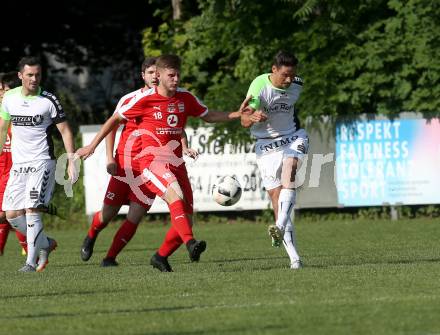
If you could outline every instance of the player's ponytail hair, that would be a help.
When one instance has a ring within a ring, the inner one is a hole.
[[[294,66],[298,65],[298,60],[293,54],[288,52],[284,50],[280,50],[275,56],[273,63],[273,65],[279,68],[282,66]]]
[[[181,64],[181,59],[176,55],[168,54],[170,55],[162,55],[157,58],[156,63],[156,67],[159,69],[171,69],[180,70]]]

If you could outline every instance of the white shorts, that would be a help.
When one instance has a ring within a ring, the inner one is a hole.
[[[308,151],[309,143],[308,135],[304,129],[300,129],[293,134],[271,139],[258,139],[256,145],[256,157],[257,163],[262,179],[263,184],[266,189],[269,190],[279,187],[281,184],[281,174],[283,159],[287,157],[297,157],[301,162]]]
[[[36,208],[39,206],[47,206],[51,199],[55,184],[55,170],[56,164],[55,160],[40,160],[29,163],[13,164],[10,171],[10,175],[3,198],[3,210],[17,210],[31,208]]]

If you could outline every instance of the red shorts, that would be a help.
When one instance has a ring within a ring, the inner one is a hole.
[[[182,191],[185,204],[185,209],[186,213],[191,214],[193,213],[193,197],[191,185],[185,165],[183,163],[177,167],[164,164],[157,164],[154,166],[149,166],[143,169],[143,177],[145,181],[145,184],[149,191],[161,197],[162,197],[169,185],[174,182],[178,183]]]
[[[3,211],[2,207],[4,194],[9,177],[9,171],[6,173],[0,173],[0,207],[1,211]]]
[[[143,182],[138,169],[133,169],[129,168],[125,169],[123,167],[123,156],[118,155],[115,157],[117,165],[117,177],[124,177],[123,181],[113,176],[111,177],[105,195],[104,204],[116,207],[123,205],[128,205],[132,201],[138,203],[147,210],[149,210],[155,197],[155,193],[150,191]],[[131,177],[140,177],[135,180],[131,180]],[[135,163],[132,167],[136,167]]]

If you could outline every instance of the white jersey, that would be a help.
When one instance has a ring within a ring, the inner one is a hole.
[[[258,139],[263,138],[275,138],[286,135],[292,134],[299,128],[294,106],[299,97],[302,87],[302,78],[296,77],[291,85],[286,89],[280,89],[273,86],[269,79],[269,73],[258,76],[252,83],[246,96],[253,95],[249,105],[256,110],[261,110],[269,117],[266,121],[253,124],[250,129],[253,136]]]
[[[37,160],[43,160],[54,159],[54,148],[51,134],[56,124],[65,121],[65,114],[61,105],[55,96],[40,88],[38,94],[34,96],[22,96],[22,87],[20,86],[7,92],[4,96],[0,110],[0,115],[3,119],[11,121],[12,127],[12,142],[11,147],[13,164],[31,162]]]

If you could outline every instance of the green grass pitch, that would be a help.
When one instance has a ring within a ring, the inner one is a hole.
[[[78,252],[86,231],[77,229],[47,231],[58,240],[59,248],[50,256],[50,263],[45,272],[24,274],[16,272],[24,262],[14,235],[10,235],[5,254],[0,260],[0,334],[10,335],[23,334],[152,334],[156,335],[193,334],[405,334],[440,334],[440,223],[434,220],[370,221],[321,222],[299,221],[297,225],[298,246],[305,265],[303,269],[295,271],[288,268],[289,262],[284,250],[271,247],[265,225],[248,223],[230,224],[200,224],[195,227],[196,236],[207,240],[208,247],[199,264],[190,263],[183,247],[169,259],[175,273],[160,273],[148,265],[149,259],[162,240],[167,227],[156,224],[143,224],[134,238],[119,257],[119,268],[100,268],[99,264],[117,227],[113,224],[103,232],[97,242],[94,255],[89,262],[82,262]]]

